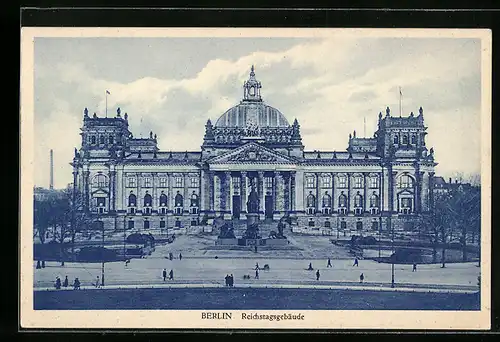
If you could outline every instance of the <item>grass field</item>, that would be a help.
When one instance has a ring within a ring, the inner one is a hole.
[[[34,291],[34,310],[132,310],[136,309],[147,310],[196,310],[223,309],[227,310],[250,309],[302,310],[306,309],[329,310],[480,310],[480,298],[478,294],[429,293],[341,290],[301,289],[251,288],[151,288],[147,289],[113,289],[70,291]]]

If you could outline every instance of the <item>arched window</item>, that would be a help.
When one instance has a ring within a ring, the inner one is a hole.
[[[152,205],[152,196],[150,194],[146,194],[144,197],[144,206],[147,207],[151,207]]]
[[[95,176],[93,180],[93,186],[96,188],[103,188],[108,186],[107,178],[106,176],[102,174],[99,174]]]
[[[178,207],[183,207],[183,197],[178,191],[175,197],[175,206]]]
[[[414,133],[411,137],[411,144],[415,145],[417,142],[416,136]]]
[[[402,175],[399,179],[398,183],[398,187],[401,188],[413,188],[413,180],[410,176],[406,175]]]
[[[114,143],[114,139],[113,135],[109,135],[109,144],[113,145],[112,144]]]
[[[393,139],[394,143],[395,144],[399,144],[399,136],[397,135],[395,135]]]
[[[100,135],[100,144],[105,144],[105,139],[104,135]]]
[[[167,196],[163,193],[162,193],[159,198],[159,202],[160,206],[167,206]]]
[[[323,196],[322,201],[322,206],[325,207],[331,207],[332,199],[331,201],[331,196],[327,193],[326,192]]]
[[[134,194],[130,194],[128,200],[128,206],[132,207],[133,206],[135,207],[137,203],[137,200],[135,195]]]
[[[402,140],[403,145],[407,145],[408,143],[408,135],[404,134]]]
[[[357,221],[356,224],[356,228],[357,230],[361,230],[363,229],[363,225],[362,221]]]
[[[307,207],[315,207],[316,205],[315,200],[316,200],[314,195],[310,192],[310,193],[307,197]]]
[[[190,206],[193,207],[198,207],[199,200],[198,195],[196,195],[193,191],[193,194],[191,196],[190,202],[191,200]]]
[[[91,137],[91,144],[95,145],[96,143],[96,137],[97,136],[93,135]]]
[[[339,197],[339,207],[347,207],[347,196],[343,194],[342,193]]]
[[[379,207],[379,197],[375,194],[373,194],[370,198],[370,207]]]
[[[357,207],[362,207],[363,205],[363,199],[362,195],[358,194],[354,197],[354,206]]]

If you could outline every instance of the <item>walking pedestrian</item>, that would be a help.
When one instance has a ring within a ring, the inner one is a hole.
[[[327,263],[327,267],[332,267],[331,260],[332,259],[328,258]]]
[[[308,269],[309,270],[313,270],[312,263],[310,263]]]
[[[255,270],[258,270],[259,268],[259,266],[258,261],[255,266]]]
[[[365,274],[361,273],[360,278],[360,283],[363,283],[364,279],[364,275]]]
[[[354,266],[359,267],[359,262],[357,256],[354,261],[353,268]]]
[[[256,269],[255,274],[255,279],[259,279],[259,271],[260,270]]]
[[[60,289],[61,287],[61,281],[59,277],[56,277],[55,286],[56,289]]]
[[[36,269],[41,269],[41,267],[40,260],[38,260],[36,265]]]
[[[180,252],[179,256],[179,260],[182,260],[182,254]]]
[[[73,285],[74,290],[79,290],[80,288],[80,282],[78,278],[75,278]]]
[[[316,273],[316,280],[318,281],[320,278],[320,273],[319,268]]]
[[[169,275],[169,280],[174,280],[174,275],[173,270],[170,270]]]
[[[413,267],[412,272],[416,272],[417,270],[417,264],[415,263],[413,263]]]
[[[163,281],[166,281],[167,273],[166,269],[164,268],[162,272]]]
[[[68,287],[69,283],[68,277],[66,276],[65,275],[65,279],[63,283],[63,287]]]
[[[97,276],[96,279],[95,287],[98,288],[102,287],[101,286],[99,276]]]

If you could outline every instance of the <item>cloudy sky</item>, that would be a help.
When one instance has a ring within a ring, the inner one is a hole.
[[[481,92],[480,59],[481,46],[479,39],[436,38],[296,38],[35,38],[35,185],[47,187],[49,183],[49,150],[54,149],[55,187],[60,188],[72,181],[70,162],[74,147],[79,147],[84,107],[103,117],[105,112],[105,90],[109,89],[107,114],[115,116],[117,106],[129,114],[130,127],[135,137],[146,136],[151,130],[158,135],[160,150],[199,150],[202,143],[205,122],[209,118],[214,121],[242,98],[242,84],[247,78],[251,64],[255,65],[257,79],[262,82],[262,95],[265,102],[278,109],[292,122],[296,117],[299,121],[306,150],[346,150],[349,132],[356,130],[359,137],[364,135],[364,120],[366,120],[366,136],[372,136],[376,128],[378,113],[389,106],[394,116],[399,114],[399,85],[403,91],[403,117],[423,106],[425,123],[428,127],[427,147],[434,147],[438,174],[448,177],[458,172],[468,175],[480,173],[480,98]]]

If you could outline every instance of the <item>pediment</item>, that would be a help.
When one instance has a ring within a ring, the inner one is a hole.
[[[285,163],[290,164],[295,163],[295,160],[291,157],[254,143],[249,143],[245,145],[237,148],[222,155],[215,157],[208,162],[211,164],[221,164],[232,163],[236,164],[241,163],[276,163],[281,164]]]

